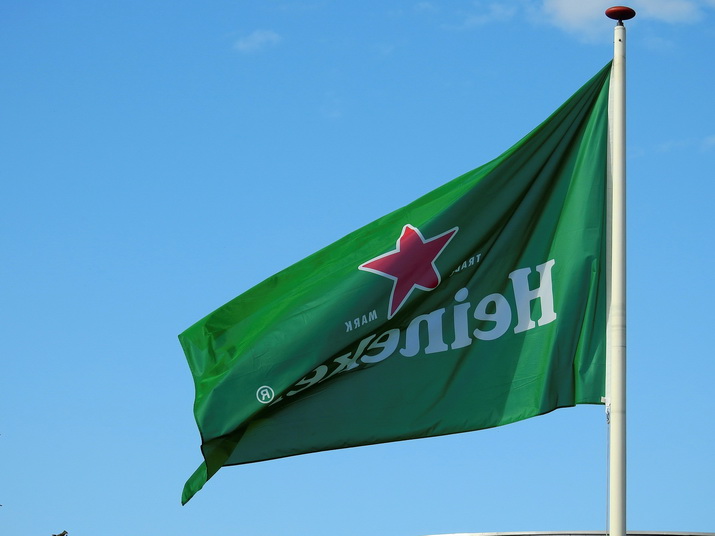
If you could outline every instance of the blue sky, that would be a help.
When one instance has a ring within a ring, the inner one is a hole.
[[[171,534],[366,535],[414,536],[461,532],[541,530],[603,530],[606,525],[606,426],[602,406],[570,408],[494,430],[318,454],[224,469],[186,506],[179,506],[182,485],[200,461],[199,438],[192,415],[193,385],[176,336],[195,321],[265,278],[361,226],[500,154],[542,121],[612,57],[612,22],[602,14],[609,3],[598,1],[455,1],[339,2],[335,1],[73,2],[5,0],[0,8],[0,168],[2,373],[0,377],[0,532],[20,536],[69,532],[70,536]],[[631,1],[639,16],[628,24],[628,300],[629,530],[714,531],[715,461],[713,258],[715,151],[715,2],[700,0]]]

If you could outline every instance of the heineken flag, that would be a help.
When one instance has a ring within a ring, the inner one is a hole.
[[[203,463],[186,484],[181,502],[186,503],[220,467],[333,449],[470,431],[503,425],[576,404],[599,404],[604,393],[606,284],[606,197],[609,63],[541,125],[497,159],[459,177],[405,207],[383,217],[262,282],[196,323],[179,336],[195,382],[195,414],[202,440]]]

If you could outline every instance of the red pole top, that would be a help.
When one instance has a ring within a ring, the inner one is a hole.
[[[616,20],[620,23],[624,20],[628,20],[635,17],[636,13],[633,9],[628,7],[622,6],[614,6],[606,9],[605,13],[610,19]]]

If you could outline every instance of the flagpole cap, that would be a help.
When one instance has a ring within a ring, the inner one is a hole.
[[[619,24],[622,24],[622,21],[632,19],[636,14],[635,10],[629,7],[623,6],[615,6],[608,8],[605,12],[606,16],[614,20],[617,20]]]

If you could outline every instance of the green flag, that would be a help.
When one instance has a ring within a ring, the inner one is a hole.
[[[606,197],[609,63],[546,121],[497,159],[452,181],[403,208],[381,218],[264,281],[202,319],[179,336],[196,385],[194,412],[201,435],[204,462],[185,485],[181,501],[185,504],[220,467],[319,451],[476,430],[507,424],[574,404],[599,404],[604,393],[606,284]]]

